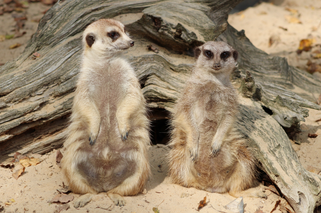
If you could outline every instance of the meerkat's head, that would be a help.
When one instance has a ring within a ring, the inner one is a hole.
[[[231,46],[224,42],[220,41],[218,42],[210,41],[208,42],[207,42],[201,46],[196,48],[194,54],[195,52],[195,57],[197,58],[196,67],[199,68],[205,69],[213,74],[224,73],[228,72],[228,73],[232,72],[235,67],[237,63],[238,54],[236,50],[234,50]]]
[[[101,19],[94,22],[87,27],[84,32],[82,41],[83,43],[85,54],[89,54],[95,57],[100,56],[110,57],[117,53],[130,47],[134,46],[134,41],[127,35],[125,31],[125,26],[121,22],[111,19]]]

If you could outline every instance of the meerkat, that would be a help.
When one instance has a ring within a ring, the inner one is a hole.
[[[210,41],[195,49],[195,55],[197,61],[192,74],[187,82],[182,94],[175,105],[172,117],[172,134],[170,143],[169,162],[170,164],[169,175],[173,183],[179,184],[188,187],[193,187],[211,192],[220,193],[228,193],[236,197],[240,195],[260,197],[265,197],[263,191],[256,188],[249,189],[259,184],[256,178],[256,169],[255,158],[251,153],[242,134],[235,127],[235,122],[238,111],[238,105],[237,94],[230,81],[230,75],[235,68],[237,63],[238,53],[229,45],[224,42],[218,42]]]
[[[134,41],[126,34],[123,23],[110,19],[101,19],[89,25],[84,31],[82,41],[83,46],[82,63],[73,103],[70,125],[67,130],[67,136],[64,146],[64,154],[61,164],[63,173],[71,190],[75,193],[92,195],[101,192],[107,192],[107,194],[115,204],[121,206],[125,205],[125,199],[121,196],[135,195],[142,191],[150,172],[147,156],[147,149],[150,143],[149,132],[149,122],[147,118],[146,103],[137,78],[133,69],[127,61],[119,56],[122,51],[134,46]]]

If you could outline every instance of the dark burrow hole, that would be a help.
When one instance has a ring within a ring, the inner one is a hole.
[[[150,134],[151,136],[151,141],[153,145],[160,144],[164,144],[164,145],[168,144],[170,137],[170,123],[169,118],[170,114],[167,110],[163,109],[153,109],[151,113],[150,112],[151,128]]]
[[[270,109],[264,106],[262,106],[262,108],[267,114],[272,115],[273,115],[273,111]]]

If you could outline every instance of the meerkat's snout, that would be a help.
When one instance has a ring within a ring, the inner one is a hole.
[[[213,69],[214,68],[216,70],[222,69],[221,68],[221,64],[219,63],[214,63]]]

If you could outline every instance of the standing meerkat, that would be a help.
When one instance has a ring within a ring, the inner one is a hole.
[[[230,82],[230,75],[235,68],[238,54],[233,48],[224,42],[216,42],[210,41],[195,49],[195,54],[197,61],[193,73],[187,82],[181,97],[174,108],[172,124],[173,129],[170,145],[172,148],[169,153],[170,169],[170,175],[172,182],[178,184],[188,187],[194,187],[211,192],[222,193],[228,192],[235,197],[242,195],[263,197],[266,195],[262,191],[255,188],[248,189],[257,185],[255,160],[246,144],[246,140],[242,136],[235,127],[236,115],[238,111],[238,107],[237,94]]]
[[[134,41],[129,38],[124,29],[124,25],[116,20],[108,19],[101,19],[89,25],[84,31],[82,42],[83,46],[82,63],[74,99],[70,125],[67,130],[67,138],[64,144],[64,156],[61,163],[62,169],[70,188],[74,193],[87,194],[90,201],[91,194],[106,192],[116,205],[122,206],[126,204],[122,196],[135,195],[141,192],[150,173],[150,169],[147,157],[147,148],[150,143],[149,132],[149,122],[146,115],[146,102],[140,89],[140,85],[132,67],[127,61],[119,57],[120,52],[134,45]],[[76,206],[83,206],[85,201],[80,201]]]

